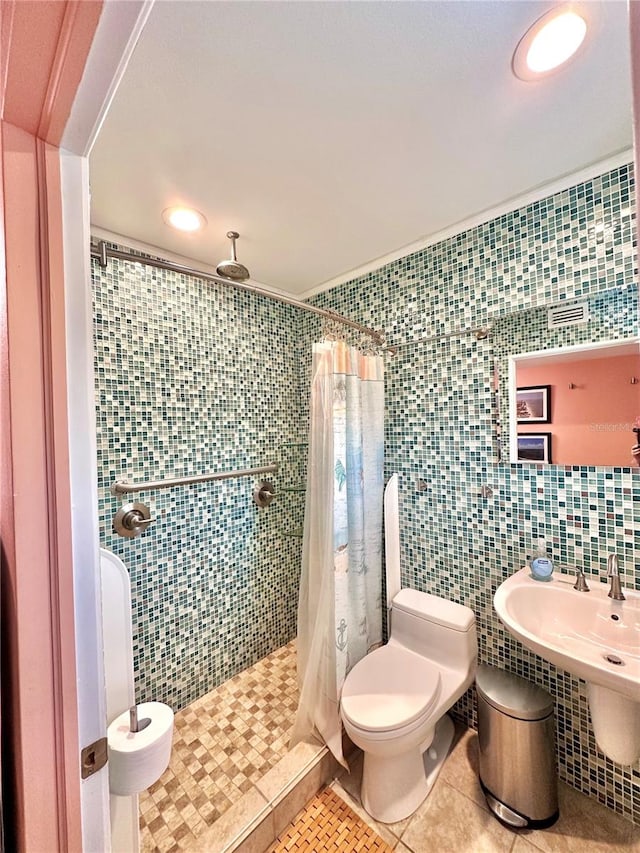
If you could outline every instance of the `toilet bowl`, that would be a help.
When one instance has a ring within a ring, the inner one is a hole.
[[[397,529],[397,475],[393,475],[385,492],[385,520],[388,590],[391,595],[391,626],[389,642],[357,663],[346,677],[341,696],[341,715],[347,735],[364,751],[362,802],[369,815],[382,822],[395,822],[411,815],[429,792],[447,755],[453,736],[453,725],[446,713],[474,680],[477,656],[477,646],[474,614],[469,608],[426,593],[408,589],[399,589],[399,561],[394,559],[394,551],[399,556]]]

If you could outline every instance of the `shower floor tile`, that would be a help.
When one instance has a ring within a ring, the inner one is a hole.
[[[141,850],[165,852],[189,849],[189,844],[209,827],[286,754],[298,702],[295,645],[294,640],[176,713],[172,754],[169,767],[157,783],[140,795]]]

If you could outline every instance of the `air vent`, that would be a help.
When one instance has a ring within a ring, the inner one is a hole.
[[[566,326],[585,324],[589,322],[589,317],[588,302],[583,302],[554,306],[548,310],[548,327],[551,329]]]

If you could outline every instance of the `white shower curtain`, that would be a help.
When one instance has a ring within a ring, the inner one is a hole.
[[[383,357],[364,354],[340,341],[327,341],[313,345],[309,451],[297,637],[299,704],[291,745],[318,733],[343,765],[339,699],[344,678],[352,666],[381,641],[381,586],[384,419]]]

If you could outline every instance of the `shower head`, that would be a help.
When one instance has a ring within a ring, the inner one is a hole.
[[[222,277],[235,281],[244,281],[250,277],[248,269],[242,264],[237,261],[235,243],[239,236],[239,232],[229,231],[226,236],[231,240],[232,245],[231,252],[231,259],[221,261],[216,268],[217,273]]]

